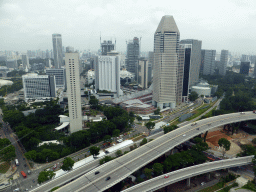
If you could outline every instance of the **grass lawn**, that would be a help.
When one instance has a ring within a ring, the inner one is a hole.
[[[5,162],[1,164],[0,167],[0,173],[4,174],[5,173],[7,172],[10,167],[10,163],[9,162]]]
[[[197,192],[213,192],[217,190],[222,188],[220,184],[218,183],[210,187],[208,187]]]

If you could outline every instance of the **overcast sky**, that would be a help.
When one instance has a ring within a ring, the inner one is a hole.
[[[141,51],[153,51],[154,33],[163,15],[173,15],[181,35],[181,39],[197,39],[202,40],[202,49],[215,49],[219,52],[222,49],[226,49],[232,52],[250,54],[256,54],[256,0],[217,0],[213,1],[199,0],[130,0],[41,0],[0,0],[0,51],[9,50],[14,50],[21,51],[41,49],[41,50],[52,49],[52,33],[61,33],[63,46],[72,46],[76,49],[83,50],[96,50],[100,48],[100,33],[101,31],[102,40],[117,39],[117,51],[126,51],[126,40],[131,40],[135,36],[142,37]]]

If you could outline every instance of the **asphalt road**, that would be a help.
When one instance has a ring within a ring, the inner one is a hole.
[[[197,122],[197,125],[193,126],[190,124],[182,127],[162,136],[131,152],[125,155],[105,164],[86,174],[80,178],[60,189],[56,191],[67,192],[65,191],[77,191],[71,187],[72,186],[78,186],[82,179],[83,181],[83,186],[78,191],[95,191],[95,186],[97,189],[97,191],[102,191],[110,187],[119,182],[137,170],[176,146],[193,137],[212,128],[226,124],[239,121],[255,119],[256,118],[256,114],[251,112],[247,112],[244,114],[238,113],[234,113],[230,114],[217,116],[201,120]],[[101,173],[95,176],[95,171],[99,171]],[[105,179],[110,176],[111,179],[107,181]],[[88,185],[84,183],[89,182]]]
[[[205,173],[231,167],[240,166],[244,165],[251,164],[252,158],[255,156],[246,156],[248,157],[243,157],[231,159],[216,161],[202,164],[185,168],[165,174],[146,181],[129,188],[125,190],[122,191],[124,192],[128,192],[132,191],[133,192],[150,191],[154,191],[163,187],[179,181]],[[169,178],[165,178],[166,175]]]

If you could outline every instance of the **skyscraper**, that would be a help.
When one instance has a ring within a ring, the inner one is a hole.
[[[242,61],[241,63],[240,70],[240,74],[242,74],[249,75],[250,63],[249,61]]]
[[[187,101],[188,99],[189,87],[190,75],[191,59],[192,45],[190,44],[180,44],[181,48],[179,49],[183,48],[185,52],[184,59],[184,64],[183,79],[183,83],[182,96],[184,101]]]
[[[174,20],[173,16],[163,16],[154,35],[154,58],[155,64],[154,62],[153,78],[154,76],[153,85],[153,101],[152,99],[153,104],[161,109],[167,107],[175,108],[176,104],[177,94],[177,85],[178,77],[182,77],[177,73],[183,70],[178,70],[179,58],[179,44],[180,34],[176,24]]]
[[[137,75],[138,73],[138,80],[137,78],[138,85],[144,89],[148,88],[148,61],[144,58],[140,58],[139,61],[138,66],[138,70]]]
[[[27,68],[28,70],[29,66],[29,60],[27,56],[28,55],[22,55],[22,59],[23,69],[26,69]]]
[[[56,69],[61,68],[62,65],[63,67],[63,61],[62,44],[62,39],[61,34],[52,34],[53,49],[54,61],[54,66]]]
[[[202,50],[202,59],[203,71],[203,75],[213,75],[215,71],[215,62],[216,50]]]
[[[65,53],[66,76],[67,82],[68,103],[69,110],[70,126],[70,132],[73,133],[77,131],[82,130],[82,121],[81,100],[80,86],[79,59],[79,54],[77,53]]]
[[[96,58],[94,67],[95,73],[95,86],[97,90],[106,90],[112,92],[116,92],[118,98],[120,95],[120,59],[118,55],[109,56],[107,55],[105,56],[99,56]]]
[[[180,41],[180,44],[191,44],[191,56],[190,54],[191,59],[189,72],[190,74],[189,83],[189,87],[190,87],[198,83],[199,79],[199,75],[201,59],[201,51],[202,41],[197,40],[193,39],[185,39]]]
[[[221,50],[220,63],[219,69],[219,73],[220,75],[225,76],[226,74],[226,70],[228,59],[228,50]]]
[[[152,51],[150,51],[149,54],[148,58],[149,56],[148,64],[149,62],[148,76],[148,81],[151,82],[152,82],[152,74],[154,66],[154,52]]]
[[[134,37],[133,41],[129,41],[127,45],[127,56],[126,63],[127,71],[128,71],[135,74],[135,79],[137,79],[137,66],[140,53],[140,49],[139,40],[137,37]]]
[[[110,52],[115,49],[115,45],[111,42],[113,41],[108,40],[110,41],[106,41],[104,40],[102,44],[101,42],[101,54],[103,55],[107,55],[108,52]]]

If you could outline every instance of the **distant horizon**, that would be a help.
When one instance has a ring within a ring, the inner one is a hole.
[[[110,0],[106,2],[101,0],[96,0],[92,3],[81,0],[75,0],[72,2],[65,0],[45,0],[42,2],[30,0],[12,0],[11,2],[7,0],[0,0],[0,35],[2,39],[0,47],[0,51],[11,50],[22,52],[29,50],[40,50],[52,49],[52,34],[62,34],[62,43],[67,46],[71,46],[79,50],[89,50],[97,51],[100,47],[100,36],[102,40],[116,40],[117,51],[122,52],[126,51],[126,41],[132,40],[135,37],[141,38],[141,51],[147,52],[153,51],[154,39],[154,33],[158,26],[161,19],[164,15],[172,15],[176,23],[180,33],[180,40],[185,39],[197,39],[202,41],[202,49],[211,49],[219,52],[224,49],[235,54],[240,54],[255,55],[256,33],[255,18],[256,0],[250,0],[243,1],[235,0],[217,0],[208,4],[201,0],[188,1],[188,0],[172,2],[161,0],[157,2],[152,0],[130,1],[124,1]]]

